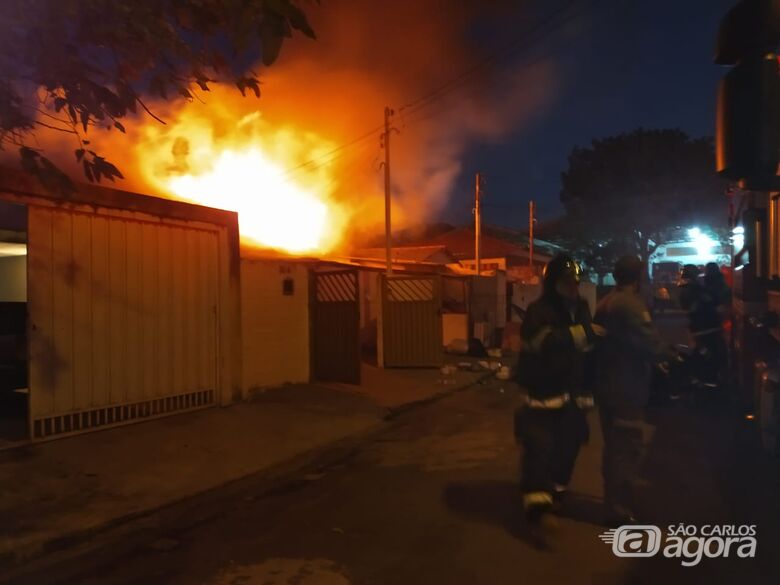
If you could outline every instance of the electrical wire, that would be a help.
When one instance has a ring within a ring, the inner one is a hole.
[[[494,62],[510,55],[520,49],[531,47],[536,41],[530,42],[528,35],[533,35],[542,31],[560,16],[565,14],[575,4],[577,0],[570,0],[563,8],[556,11],[549,18],[525,31],[521,37],[482,60],[462,73],[431,91],[407,103],[399,109],[399,113],[404,112],[408,116],[416,113],[439,100],[456,89],[481,69]],[[350,141],[339,146],[324,154],[299,164],[284,171],[280,176],[285,178],[303,170],[314,170],[341,158],[341,156],[331,157],[376,135],[381,134],[384,129],[383,124]],[[568,19],[564,19],[553,30],[560,27],[573,18],[572,14]]]
[[[307,170],[313,170],[339,159],[343,155],[333,158],[328,158],[333,155],[343,151],[364,141],[385,129],[384,124],[368,132],[321,155],[286,170],[281,174],[281,177],[287,177],[312,165],[316,165]],[[325,161],[320,164],[314,164],[321,161]]]

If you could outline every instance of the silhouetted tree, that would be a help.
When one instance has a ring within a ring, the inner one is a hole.
[[[261,59],[266,66],[275,62],[284,40],[297,30],[312,38],[314,34],[303,11],[292,0],[4,0],[0,22],[0,147],[19,147],[23,166],[41,177],[67,180],[33,143],[35,131],[45,127],[74,135],[79,145],[74,154],[90,182],[122,176],[117,167],[90,149],[87,134],[92,127],[113,128],[123,133],[126,117],[144,110],[152,116],[143,99],[192,99],[197,91],[208,91],[211,81],[233,81],[241,92],[260,95],[259,81],[251,68]]]
[[[720,233],[727,223],[727,200],[724,195],[726,184],[715,172],[713,141],[709,138],[693,139],[677,129],[648,130],[641,128],[632,132],[593,141],[590,147],[573,149],[568,160],[568,169],[562,173],[562,188],[560,196],[566,212],[559,225],[560,236],[584,261],[591,261],[602,270],[611,265],[618,256],[627,253],[636,253],[645,261],[671,234],[683,227],[706,226]]]

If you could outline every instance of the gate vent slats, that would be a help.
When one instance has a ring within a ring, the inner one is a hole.
[[[400,279],[398,280],[388,280],[388,300],[392,302],[401,302],[430,301],[434,300],[434,282],[430,279]]]
[[[357,300],[357,292],[356,275],[353,273],[337,273],[333,274],[317,274],[317,300],[320,302],[353,302]]]
[[[143,401],[137,403],[109,406],[101,408],[36,419],[33,425],[33,435],[35,439],[40,439],[76,433],[96,428],[122,425],[144,419],[158,418],[176,412],[184,412],[213,406],[216,402],[216,394],[214,390],[204,390],[195,392]]]

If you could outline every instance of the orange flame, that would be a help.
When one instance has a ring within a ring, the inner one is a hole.
[[[339,244],[348,218],[347,210],[330,197],[335,184],[328,165],[297,169],[301,162],[324,157],[335,145],[312,133],[289,127],[272,127],[259,112],[250,113],[232,124],[235,114],[212,103],[205,117],[188,105],[170,118],[176,121],[165,128],[153,122],[144,126],[138,150],[141,172],[160,191],[176,198],[204,205],[238,212],[242,240],[252,245],[280,250],[294,254],[327,253]]]

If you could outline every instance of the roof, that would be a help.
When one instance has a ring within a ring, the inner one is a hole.
[[[426,245],[438,245],[445,246],[455,259],[461,260],[474,259],[475,255],[475,232],[473,227],[461,227],[435,237],[428,241]],[[505,239],[493,236],[484,232],[481,236],[481,257],[486,258],[499,258],[506,257],[529,258],[528,246],[514,243]],[[546,259],[540,256],[540,262]]]
[[[441,264],[448,264],[455,260],[444,245],[429,245],[427,246],[396,246],[392,248],[392,258],[395,261],[406,262],[417,262]],[[380,260],[384,261],[386,258],[386,248],[367,248],[353,251],[350,255],[351,258],[373,260]]]
[[[240,247],[240,253],[242,261],[270,261],[288,263],[301,263],[308,264],[320,262],[320,258],[309,255],[297,255],[288,253],[270,248],[264,248],[252,245],[242,241]]]
[[[163,217],[188,221],[199,221],[227,226],[237,231],[238,217],[236,212],[216,209],[195,204],[126,191],[95,184],[75,183],[75,191],[66,195],[48,190],[33,176],[27,173],[6,167],[0,167],[0,192],[23,198],[33,197],[48,200],[61,205],[71,204],[94,205],[102,207],[141,212]]]
[[[394,271],[398,273],[433,274],[450,274],[450,270],[446,265],[435,263],[394,261],[392,264]],[[373,259],[339,258],[334,257],[322,259],[320,263],[354,267],[363,270],[367,270],[379,272],[383,272],[387,269],[385,260]]]

